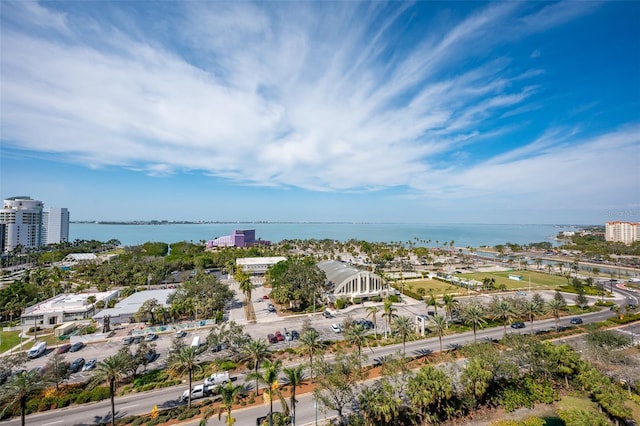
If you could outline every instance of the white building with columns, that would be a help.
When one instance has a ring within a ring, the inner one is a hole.
[[[384,281],[381,277],[370,271],[356,268],[352,265],[343,262],[331,260],[326,260],[318,263],[317,265],[325,274],[333,297],[338,298],[342,297],[351,299],[356,298],[360,298],[364,300],[376,296],[381,296],[386,289]]]

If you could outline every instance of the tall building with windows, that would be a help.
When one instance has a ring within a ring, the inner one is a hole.
[[[18,196],[5,199],[3,203],[3,207],[0,211],[0,223],[5,225],[2,237],[4,240],[4,251],[11,251],[20,246],[24,248],[36,247],[42,244],[42,228],[43,202],[31,198],[26,196]]]
[[[605,240],[613,242],[621,242],[625,244],[630,244],[636,241],[640,241],[640,222],[626,222],[614,221],[605,223]]]
[[[55,244],[69,241],[69,212],[67,208],[50,208],[49,211],[43,212],[43,218],[42,241],[43,244]]]
[[[13,251],[16,247],[29,248],[68,241],[69,237],[69,212],[67,208],[51,208],[44,212],[44,203],[27,196],[15,196],[4,200],[3,207],[0,211],[0,250],[6,252]]]

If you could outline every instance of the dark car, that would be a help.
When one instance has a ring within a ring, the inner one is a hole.
[[[270,303],[267,306],[267,310],[270,312],[276,312],[276,309],[274,305]]]
[[[134,339],[132,336],[128,336],[124,338],[122,342],[125,345],[129,345],[133,343]]]
[[[63,354],[69,351],[71,347],[71,344],[65,344],[63,345],[58,347],[55,352],[57,354]]]
[[[135,336],[133,339],[133,343],[134,343],[138,344],[142,342],[144,338],[143,336]]]
[[[83,358],[76,358],[70,365],[69,370],[71,373],[75,373],[81,370],[85,363],[85,359]]]
[[[291,338],[292,340],[296,340],[299,339],[299,334],[297,330],[292,330],[291,333]]]
[[[274,334],[270,333],[269,333],[267,337],[268,342],[273,344],[275,343],[278,343],[278,341]]]
[[[80,350],[85,346],[84,343],[80,342],[76,342],[78,343],[74,343],[69,349],[69,352],[76,352]]]
[[[575,325],[580,324],[584,323],[583,322],[582,318],[578,317],[575,317],[570,320],[570,323]]]
[[[326,309],[323,313],[323,316],[326,318],[333,318],[333,315],[327,310]]]
[[[512,328],[516,329],[520,329],[525,328],[525,324],[522,322],[520,321],[516,321],[518,322],[513,322],[511,325]]]

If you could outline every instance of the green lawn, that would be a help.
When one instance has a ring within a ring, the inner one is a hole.
[[[457,274],[455,275],[462,278],[473,279],[482,282],[483,279],[487,277],[495,279],[496,286],[503,284],[509,289],[529,289],[529,280],[530,278],[532,288],[540,289],[543,288],[557,288],[558,286],[567,284],[566,278],[541,272],[526,270],[528,271],[510,271],[484,272]],[[522,276],[522,281],[517,281],[509,279],[509,274],[513,274]]]
[[[19,335],[20,331],[1,331],[1,338],[0,353],[3,353],[19,344],[20,340]]]
[[[434,296],[441,296],[445,294],[466,293],[466,289],[447,283],[438,280],[424,279],[419,279],[417,280],[406,280],[404,283],[404,289],[412,289],[413,293],[419,288],[424,288],[426,292],[425,295],[429,295],[432,290]],[[394,282],[393,286],[399,289],[402,289],[402,282]]]

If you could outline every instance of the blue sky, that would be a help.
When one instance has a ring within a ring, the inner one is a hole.
[[[640,2],[295,2],[0,2],[0,52],[1,196],[28,195],[44,201],[46,206],[70,208],[72,220],[232,220],[460,223],[557,223],[600,224],[608,220],[640,221]]]

